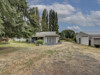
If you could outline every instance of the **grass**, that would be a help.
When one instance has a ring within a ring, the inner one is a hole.
[[[10,74],[14,74],[16,73],[18,75],[26,75],[26,74],[30,75],[29,73],[33,72],[36,68],[37,71],[36,72],[40,71],[42,72],[46,67],[47,71],[49,67],[53,68],[55,69],[52,70],[64,69],[62,67],[62,65],[60,68],[61,63],[58,61],[65,61],[68,65],[70,62],[70,66],[74,64],[75,62],[76,64],[75,66],[83,66],[81,65],[80,65],[82,60],[82,62],[82,63],[87,64],[93,61],[92,60],[91,58],[90,60],[91,57],[99,60],[100,58],[99,53],[100,55],[100,50],[95,48],[87,47],[89,46],[80,45],[73,43],[69,42],[65,42],[61,44],[52,46],[36,46],[35,44],[31,44],[23,42],[12,42],[11,40],[10,44],[0,44],[0,75],[8,75],[8,73]],[[53,65],[50,65],[51,61],[52,63],[56,63],[57,62],[58,64],[55,68],[53,67],[56,65],[51,66]],[[77,61],[80,64],[78,65],[77,65]],[[42,75],[45,75],[43,74],[39,73]],[[86,60],[86,62],[83,62],[84,61]],[[65,67],[64,71],[66,69]],[[46,71],[45,69],[44,73]],[[95,63],[97,64],[96,61]],[[79,68],[78,70],[80,70]],[[93,60],[94,62],[94,59]],[[72,60],[74,61],[71,61]],[[42,69],[39,69],[40,68]],[[83,69],[84,71],[84,68]],[[60,73],[60,70],[59,71]]]
[[[8,44],[0,44],[0,47],[28,47],[37,46],[35,44],[31,44],[23,42],[11,42]]]
[[[41,52],[37,51],[39,49],[37,48],[42,46],[35,46],[37,45],[33,44],[22,42],[16,42],[10,41],[10,43],[8,44],[1,43],[0,46],[0,57],[2,57],[0,60],[1,61],[2,61],[1,63],[0,61],[0,65],[2,64],[1,68],[0,66],[0,71],[2,70],[2,73],[8,74],[6,73],[11,72],[9,71],[11,67],[13,67],[14,64],[14,68],[18,67],[17,66],[21,67],[15,70],[19,71],[17,72],[22,71],[26,68],[28,68],[28,69],[33,66],[34,66],[34,63],[40,60],[45,57],[45,53],[46,51]],[[4,68],[2,67],[6,64],[8,65],[10,65]],[[17,64],[14,63],[15,60]],[[11,65],[9,63],[9,62],[13,64]],[[5,62],[5,64],[2,63],[3,62]],[[19,66],[20,65],[22,66]]]
[[[54,53],[58,53],[57,52],[56,50],[48,50],[47,52],[48,54],[53,55]]]
[[[7,54],[13,52],[20,50],[20,48],[8,47],[3,47],[5,48],[0,48],[0,55],[3,54]]]
[[[3,42],[4,43],[0,43],[0,55],[1,57],[4,53],[6,55],[12,53],[20,51],[21,51],[25,52],[23,51],[27,52],[25,51],[29,50],[30,46],[31,48],[37,45],[33,44],[31,44],[23,42],[17,42],[11,41],[7,44]]]
[[[2,54],[6,54],[11,53],[22,50],[23,51],[24,50],[28,50],[29,47],[34,47],[36,45],[34,44],[22,43],[12,43],[8,44],[1,44],[0,47],[0,56]]]

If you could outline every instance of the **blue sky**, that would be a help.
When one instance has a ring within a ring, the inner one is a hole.
[[[41,15],[42,12],[44,8],[45,10],[45,8],[49,10],[48,11],[51,9],[56,10],[54,11],[58,12],[59,20],[59,31],[61,31],[67,29],[71,29],[77,31],[100,31],[100,0],[26,0],[28,1],[28,5],[31,7],[38,7]]]

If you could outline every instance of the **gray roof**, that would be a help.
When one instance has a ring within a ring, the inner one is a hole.
[[[86,31],[88,32],[83,32],[90,35],[100,35],[100,31]]]
[[[38,32],[34,35],[32,36],[35,37],[40,37],[51,36],[55,36],[59,37],[58,33],[57,35],[56,32]]]
[[[85,34],[90,36],[93,37],[100,37],[100,32],[98,31],[94,31],[90,32],[92,31],[86,31],[88,32],[83,32],[81,33],[85,33]]]

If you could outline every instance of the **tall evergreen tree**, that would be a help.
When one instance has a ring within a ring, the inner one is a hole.
[[[36,15],[39,16],[39,12],[38,7],[34,8],[36,9]]]
[[[58,20],[58,15],[56,11],[55,16],[55,29],[54,30],[58,33],[59,33],[59,29]]]
[[[56,31],[55,27],[56,29],[56,18],[55,11],[53,10],[52,14],[51,18],[52,16],[52,31]]]
[[[41,23],[42,27],[42,31],[48,31],[48,13],[47,9],[44,9],[42,15],[42,19]]]
[[[58,17],[57,12],[53,11],[55,10],[50,10],[49,15],[49,31],[56,31],[58,33],[59,26],[58,25]]]
[[[49,13],[49,31],[52,31],[52,24],[53,26],[52,22],[53,24],[52,20],[53,22],[52,17],[53,10],[50,10]]]

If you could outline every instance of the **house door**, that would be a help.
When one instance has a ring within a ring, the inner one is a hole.
[[[56,44],[56,37],[47,37],[47,44],[50,45]]]
[[[81,37],[81,44],[85,45],[89,45],[89,37]]]

